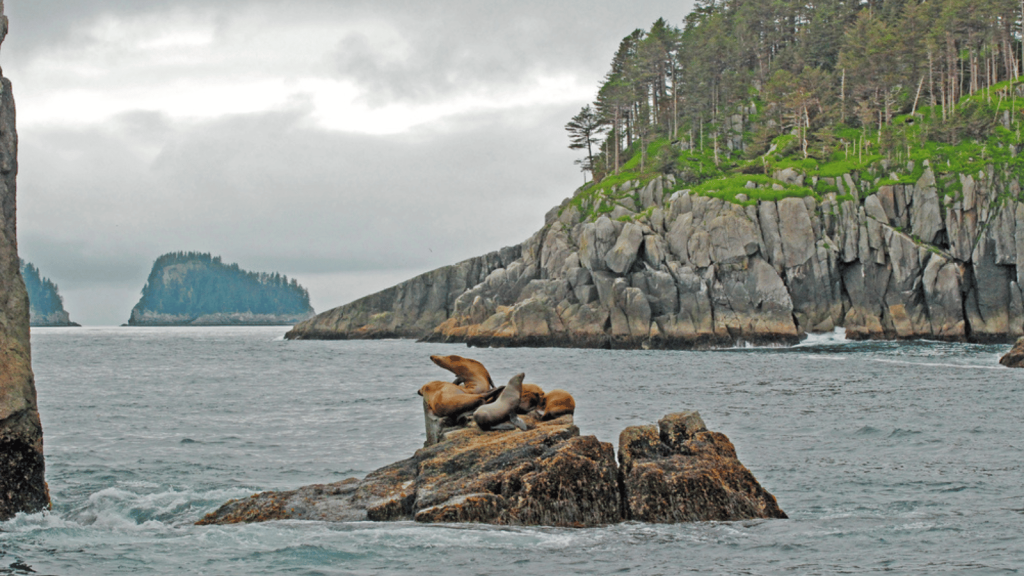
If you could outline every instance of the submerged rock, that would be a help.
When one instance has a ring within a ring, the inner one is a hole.
[[[359,521],[476,522],[503,525],[534,525],[581,527],[604,525],[630,519],[657,522],[786,518],[774,500],[737,460],[727,437],[688,423],[701,420],[696,411],[663,418],[661,436],[631,432],[655,427],[630,427],[622,437],[638,439],[626,448],[629,455],[618,469],[612,445],[580,434],[569,415],[542,423],[529,415],[520,416],[530,427],[529,431],[482,431],[474,425],[445,431],[440,442],[417,451],[411,458],[380,468],[361,480],[350,478],[337,483],[313,485],[287,492],[266,492],[228,502],[196,523],[200,525],[257,522],[273,520]]]

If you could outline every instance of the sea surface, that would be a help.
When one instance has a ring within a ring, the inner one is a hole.
[[[847,342],[840,333],[817,336],[793,348],[745,348],[700,352],[539,349],[479,349],[404,341],[283,341],[283,328],[33,328],[32,348],[53,510],[0,523],[0,574],[72,575],[107,574],[309,575],[362,574],[522,575],[595,574],[1020,574],[1024,568],[1024,370],[1003,369],[996,360],[1009,346],[933,343]],[[545,388],[567,388],[577,399],[576,422],[582,432],[614,444],[624,426],[653,423],[667,413],[697,408],[710,429],[728,434],[741,459],[790,516],[789,520],[663,525],[628,523],[592,529],[281,521],[250,525],[198,527],[192,523],[230,498],[352,478],[411,455],[425,440],[419,386],[449,376],[427,358],[435,353],[465,355],[484,362],[498,385],[520,371]]]

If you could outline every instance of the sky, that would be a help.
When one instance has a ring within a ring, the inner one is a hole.
[[[0,67],[13,85],[19,137],[18,214],[19,253],[58,285],[71,319],[87,326],[126,323],[156,257],[170,251],[206,251],[248,270],[286,273],[308,288],[318,314],[430,270],[521,242],[542,227],[544,214],[584,182],[563,126],[592,99],[620,40],[636,28],[648,28],[659,16],[680,27],[692,1],[376,0],[5,0],[10,32],[0,48]]]

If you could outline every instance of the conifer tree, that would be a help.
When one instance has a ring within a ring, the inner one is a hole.
[[[573,117],[565,127],[569,134],[570,140],[569,149],[587,149],[587,155],[581,163],[583,170],[594,173],[594,159],[593,146],[604,129],[604,122],[588,103],[581,110],[578,114]]]

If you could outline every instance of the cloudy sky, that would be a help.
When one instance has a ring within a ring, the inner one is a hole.
[[[621,37],[662,17],[679,26],[692,1],[556,1],[359,0],[5,0],[11,29],[0,51],[0,65],[14,86],[20,141],[18,191],[19,253],[59,285],[72,319],[89,326],[125,323],[157,255],[171,251],[208,251],[249,270],[282,272],[308,287],[318,313],[429,270],[524,240],[543,225],[543,215],[582,183],[563,125],[591,99]]]

